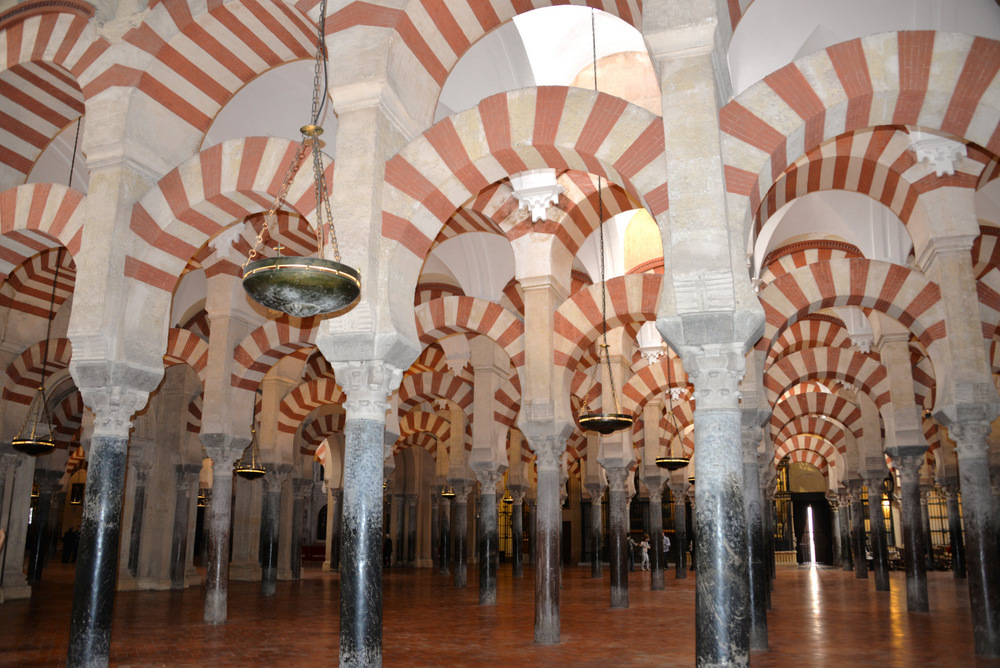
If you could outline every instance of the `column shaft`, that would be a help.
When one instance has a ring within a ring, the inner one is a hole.
[[[231,462],[224,460],[214,462],[213,474],[212,500],[207,509],[208,555],[204,620],[207,624],[223,624],[227,619],[227,602],[230,558],[231,513],[232,509],[233,475]]]
[[[440,542],[439,551],[439,575],[449,575],[450,573],[451,515],[451,501],[447,499],[442,498],[439,507],[439,514],[440,525],[439,538]]]
[[[929,612],[925,553],[926,547],[921,511],[919,470],[924,456],[910,456],[894,457],[894,462],[901,474],[901,493],[905,568],[906,572],[907,606],[908,611]]]
[[[560,612],[559,608],[561,520],[560,487],[560,475],[558,459],[539,456],[537,474],[537,492],[534,536],[531,542],[535,565],[535,642],[541,644],[554,644],[560,642]]]
[[[479,580],[479,601],[481,605],[495,605],[497,601],[497,576],[499,564],[499,532],[496,490],[495,485],[483,485],[480,496],[480,526],[479,541],[480,545]]]
[[[651,590],[661,590],[665,589],[664,574],[665,557],[663,549],[662,492],[658,490],[655,494],[651,493],[649,498],[650,526],[650,557],[651,579]]]
[[[592,556],[591,569],[591,576],[594,578],[602,578],[603,562],[602,548],[603,546],[602,501],[600,496],[592,496],[590,511],[590,547]]]
[[[293,508],[291,528],[290,561],[291,578],[298,581],[301,577],[303,533],[303,527],[306,511],[304,494],[296,492],[293,499]],[[275,540],[278,540],[280,529],[280,519],[275,531]],[[279,544],[276,542],[275,549],[277,554]],[[280,516],[280,491],[279,493],[279,518]]]
[[[954,578],[966,578],[965,547],[962,529],[962,521],[960,513],[957,489],[949,486],[946,490],[947,509],[952,560],[952,569]]]
[[[49,519],[52,503],[53,490],[48,485],[41,486],[34,515],[35,519],[35,530],[32,538],[28,568],[28,582],[41,582],[43,569],[45,565],[49,542]]]
[[[854,569],[854,557],[853,544],[850,526],[850,513],[851,509],[849,497],[842,494],[839,513],[839,518],[841,539],[842,569],[845,571],[850,571]]]
[[[260,560],[262,569],[261,582],[261,595],[266,596],[274,596],[276,589],[278,554],[281,491],[279,482],[278,490],[266,486],[263,497],[261,517],[261,549]]]
[[[454,506],[455,514],[455,526],[454,530],[455,542],[455,566],[454,583],[456,587],[465,587],[467,583],[467,548],[468,507],[467,498],[463,493],[456,497]]]
[[[854,552],[855,579],[868,579],[867,558],[863,511],[863,504],[861,500],[859,486],[851,489],[851,529]]]
[[[882,508],[881,489],[881,477],[868,479],[868,508],[871,543],[871,550],[873,557],[873,570],[875,578],[875,591],[890,591],[888,560],[888,550],[885,520]]]
[[[95,433],[91,439],[78,560],[76,564],[67,663],[71,666],[106,666],[109,661],[111,627],[116,584],[122,502],[126,465],[127,438],[123,436],[102,435]]]
[[[146,490],[146,481],[148,474],[148,469],[137,476],[139,481],[134,488],[134,502],[132,519],[129,538],[128,571],[133,577],[137,575],[145,504]],[[137,467],[133,467],[133,471],[137,471]]]
[[[683,494],[675,490],[674,519],[675,524],[674,541],[676,545],[677,557],[675,567],[675,579],[686,579],[688,566],[687,561],[687,510]]]
[[[627,470],[622,475],[622,484],[612,486],[608,492],[609,502],[610,584],[611,608],[628,608],[629,604],[628,589],[628,528],[629,515],[627,505],[627,493],[624,487],[624,474]],[[617,469],[613,468],[608,471],[609,482]]]
[[[416,566],[416,544],[417,522],[416,512],[417,504],[417,495],[407,495],[407,522],[406,545],[407,564],[411,566]]]
[[[840,518],[840,510],[835,501],[831,502],[830,513],[833,548],[833,566],[838,567],[842,565],[842,542]]]
[[[743,502],[746,519],[748,568],[750,581],[750,650],[766,650],[768,646],[767,613],[768,567],[765,557],[764,530],[757,458],[757,445],[762,435],[762,430],[758,427],[752,430],[752,437],[743,441],[744,456],[743,470],[744,476],[744,497]]]
[[[512,508],[511,522],[512,528],[512,575],[515,577],[523,577],[523,501],[515,498]]]

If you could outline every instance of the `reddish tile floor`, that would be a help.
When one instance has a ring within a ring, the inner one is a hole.
[[[450,577],[432,575],[428,570],[390,569],[385,576],[384,657],[385,666],[694,666],[694,577],[678,581],[668,571],[666,591],[649,591],[649,573],[630,573],[630,609],[610,610],[607,571],[602,581],[589,579],[589,568],[569,567],[563,572],[561,645],[544,647],[533,644],[533,572],[528,568],[524,578],[513,579],[507,570],[501,571],[497,607],[478,606],[477,571],[472,567],[469,588],[455,589]],[[752,666],[877,666],[881,668],[921,666],[999,666],[1000,660],[977,659],[973,653],[966,583],[946,573],[929,573],[931,614],[906,613],[903,573],[892,573],[892,592],[875,593],[873,580],[861,581],[839,570],[782,569],[778,575],[769,622],[771,651],[752,654]],[[335,663],[338,649],[338,576],[305,568],[303,581],[279,582],[276,597],[260,598],[258,583],[230,583],[229,623],[215,628],[202,624],[202,593],[198,588],[179,592],[121,592],[116,596],[111,665],[304,666]],[[53,666],[65,663],[72,574],[67,565],[52,564],[30,600],[0,604],[0,664],[14,666]]]

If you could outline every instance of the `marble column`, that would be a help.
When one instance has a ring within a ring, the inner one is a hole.
[[[418,498],[416,494],[406,494],[407,514],[406,539],[406,547],[407,565],[412,567],[416,565],[416,556],[417,512],[417,500]]]
[[[683,358],[685,368],[695,388],[696,406],[694,414],[695,451],[697,455],[697,482],[695,486],[696,596],[696,653],[699,666],[746,666],[749,662],[751,616],[746,517],[744,506],[744,480],[741,434],[742,418],[739,406],[739,383],[745,372],[745,358],[740,345],[707,346],[697,353],[688,353]]]
[[[454,511],[454,560],[455,564],[454,573],[454,586],[464,588],[467,584],[467,554],[468,496],[472,489],[472,482],[465,480],[453,480],[452,485],[456,495],[453,501]]]
[[[687,555],[687,510],[684,493],[687,483],[679,479],[675,483],[673,480],[669,483],[674,499],[674,548],[677,552],[677,557],[675,565],[675,579],[686,579],[688,570]]]
[[[851,507],[851,538],[854,550],[854,566],[856,579],[868,579],[867,556],[863,510],[863,503],[861,497],[862,483],[859,479],[850,483],[849,491]]]
[[[382,509],[384,445],[389,396],[401,381],[402,371],[384,362],[376,361],[333,363],[337,378],[346,393],[345,447],[343,496],[343,535],[341,561],[340,634],[340,666],[380,666],[382,662],[382,554],[384,537]]]
[[[103,388],[105,399],[114,399],[113,403],[103,405],[95,400],[100,393],[91,391],[85,394],[95,406],[94,428],[88,454],[88,471],[79,541],[79,553],[75,571],[67,662],[68,666],[94,666],[107,665],[109,661],[113,607],[115,597],[123,497],[131,414],[147,400],[147,394],[130,388]]]
[[[529,499],[525,501],[528,513],[528,564],[535,567],[537,559],[537,542],[538,538],[537,529],[537,495],[533,501]]]
[[[956,441],[966,553],[966,564],[972,614],[974,642],[977,655],[1000,656],[1000,550],[998,546],[998,528],[994,525],[993,502],[989,477],[987,436],[990,431],[990,422],[984,419],[950,423],[949,427],[950,435]]]
[[[851,501],[849,493],[846,488],[839,493],[839,514],[838,512],[842,549],[841,547],[842,563],[841,563],[843,571],[849,571],[854,570],[854,555],[850,524]]]
[[[560,642],[560,549],[562,529],[560,495],[561,491],[560,476],[561,459],[566,443],[566,437],[559,435],[533,436],[526,432],[531,449],[536,455],[537,480],[536,501],[532,508],[535,514],[533,535],[531,544],[535,565],[535,642],[541,644],[554,644]]]
[[[139,462],[132,465],[132,472],[135,476],[134,501],[129,539],[128,562],[128,571],[133,577],[137,576],[144,515],[146,491],[151,465],[147,462]]]
[[[650,546],[651,590],[656,591],[665,589],[664,575],[663,532],[662,507],[663,499],[663,487],[665,480],[658,478],[647,478],[647,489],[649,490]]]
[[[439,532],[439,564],[438,575],[450,575],[450,565],[451,525],[451,508],[452,504],[450,499],[442,497],[439,502],[439,521],[440,525]]]
[[[270,462],[263,465],[267,472],[262,481],[264,489],[261,516],[260,561],[261,567],[261,596],[273,596],[276,590],[279,536],[281,490],[291,466]]]
[[[205,522],[208,531],[207,550],[207,569],[204,620],[207,624],[215,625],[225,623],[228,615],[227,609],[233,486],[233,467],[251,440],[246,437],[240,438],[225,434],[202,434],[201,438],[207,454],[213,461],[212,503],[208,506]]]
[[[393,548],[392,563],[396,565],[402,565],[405,561],[405,548],[406,534],[404,516],[405,518],[405,496],[402,494],[395,494],[393,498],[393,506],[395,510],[395,534],[393,538]]]
[[[307,521],[307,515],[306,500],[312,495],[313,487],[313,481],[308,478],[294,478],[292,482],[293,502],[290,549],[290,568],[292,580],[297,580],[301,579],[302,555],[302,547],[305,534],[304,522]]]
[[[875,472],[869,472],[865,479],[868,490],[867,504],[868,508],[869,528],[873,561],[872,569],[874,574],[876,591],[889,591],[890,587],[887,538],[884,514],[882,508],[882,501],[881,486],[886,474],[885,470]]]
[[[924,542],[925,548],[924,557],[927,570],[934,570],[933,555],[933,540],[930,526],[929,509],[929,494],[932,488],[931,485],[922,483],[920,486],[920,506],[921,526],[924,537]]]
[[[342,541],[343,511],[343,489],[331,489],[331,491],[328,503],[330,504],[328,518],[329,550],[330,560],[329,571],[339,572],[340,568],[340,560]]]
[[[906,575],[907,607],[908,611],[929,612],[926,568],[926,546],[920,507],[920,482],[919,473],[923,460],[923,448],[899,448],[890,450],[889,454],[901,476],[901,491],[904,552]]]
[[[745,513],[747,537],[747,559],[750,583],[750,650],[764,650],[768,649],[767,606],[769,580],[767,571],[769,570],[765,557],[764,530],[758,463],[758,447],[763,437],[763,430],[760,425],[758,411],[751,409],[742,411],[743,426],[741,432],[744,483],[743,492],[743,509]]]
[[[953,576],[957,578],[966,578],[965,553],[961,514],[959,508],[958,488],[957,484],[944,484],[943,489],[946,498],[951,552],[951,561]]]
[[[59,488],[59,481],[62,475],[61,471],[36,468],[34,480],[40,490],[34,515],[35,519],[35,528],[30,547],[30,553],[27,578],[29,582],[40,582],[47,558],[50,541],[50,519],[53,497]]]
[[[439,573],[441,561],[441,531],[440,531],[442,498],[440,485],[431,485],[431,534],[432,572]]]
[[[202,465],[188,464],[175,465],[176,486],[173,523],[172,530],[170,574],[171,589],[178,590],[185,588],[188,547],[189,520],[192,503],[192,491],[198,483],[198,476]]]
[[[512,577],[523,577],[523,505],[526,492],[526,488],[522,486],[511,485],[510,490],[513,501],[511,508],[512,560]]]
[[[606,467],[608,483],[610,585],[611,608],[629,608],[628,585],[628,546],[627,542],[629,517],[626,485],[630,470],[626,467]]]
[[[476,471],[480,481],[479,579],[479,604],[484,605],[495,605],[497,597],[497,577],[499,565],[499,522],[496,490],[502,474],[495,471]]]
[[[774,540],[774,532],[775,528],[773,492],[769,485],[766,489],[762,489],[762,497],[765,501],[763,507],[763,515],[765,531],[765,569],[768,581],[766,592],[768,610],[772,609],[771,599],[776,575],[776,560]]]
[[[585,485],[590,497],[589,536],[589,542],[591,554],[591,578],[602,578],[603,565],[602,560],[603,528],[602,519],[602,503],[605,486],[599,482]]]
[[[827,496],[830,506],[830,516],[832,540],[832,565],[835,567],[840,567],[843,561],[842,552],[842,542],[839,501],[836,494],[831,494]]]

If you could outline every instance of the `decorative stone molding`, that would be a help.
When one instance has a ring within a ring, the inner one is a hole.
[[[732,346],[707,346],[687,352],[684,356],[684,366],[695,388],[696,409],[729,409],[738,408],[740,397],[739,384],[745,375],[746,367],[745,357]]]
[[[511,175],[510,180],[514,197],[519,201],[519,208],[525,208],[530,210],[533,223],[545,219],[548,206],[557,204],[560,194],[564,193],[564,188],[556,183],[556,170],[551,168],[530,170]]]
[[[990,423],[985,421],[971,420],[960,422],[954,422],[949,425],[949,434],[956,442],[955,451],[960,461],[966,458],[986,458],[988,454],[988,448],[987,437],[992,429]]]
[[[384,421],[386,412],[390,409],[388,399],[392,392],[398,388],[402,379],[402,370],[381,360],[337,362],[333,364],[338,384],[343,388],[346,395],[344,403],[347,420],[363,420]]]
[[[536,462],[538,467],[551,469],[558,468],[561,464],[561,459],[566,447],[566,437],[561,438],[555,435],[537,437],[528,437],[529,446],[536,456]]]
[[[292,467],[286,464],[269,463],[265,463],[264,466],[266,473],[263,479],[263,485],[265,493],[280,493],[282,487]]]
[[[93,437],[107,436],[127,438],[132,425],[131,418],[134,413],[145,405],[148,399],[148,392],[128,387],[117,386],[112,387],[81,389],[84,394],[85,403],[92,408],[95,416]]]
[[[606,467],[606,472],[608,480],[609,491],[614,492],[623,492],[627,491],[627,481],[631,470],[626,467]]]
[[[857,347],[861,353],[868,354],[871,352],[871,348],[874,344],[874,337],[869,333],[867,334],[855,334],[849,335],[853,345]]]
[[[911,133],[910,148],[915,154],[918,161],[929,163],[935,171],[936,176],[951,175],[955,174],[955,163],[961,158],[967,156],[966,144],[946,138],[915,131]]]
[[[679,276],[675,275],[673,280],[674,284],[676,312],[678,314],[731,310],[733,306],[734,280],[732,272],[723,270],[701,272],[694,275]]]

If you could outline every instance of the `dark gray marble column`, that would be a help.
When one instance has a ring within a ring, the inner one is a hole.
[[[975,649],[979,656],[1000,656],[1000,554],[997,529],[994,523],[993,507],[994,503],[990,486],[987,437],[990,431],[990,423],[985,419],[981,421],[953,422],[949,425],[951,437],[955,439],[960,473],[960,488],[967,563],[966,562],[972,614]]]
[[[454,582],[455,587],[465,587],[467,583],[467,554],[468,496],[472,489],[472,481],[460,480],[455,480],[452,485],[456,495],[454,502],[454,517],[455,521],[454,534],[455,555]]]
[[[626,482],[629,474],[629,468],[612,466],[606,468],[608,483],[610,587],[610,607],[620,609],[629,607],[628,584],[628,528],[629,518]]]
[[[590,510],[588,520],[588,543],[591,555],[591,578],[602,579],[603,562],[602,548],[603,538],[602,511],[602,502],[604,490],[604,485],[599,483],[590,483],[586,485],[590,500]]]
[[[526,487],[511,485],[510,490],[513,501],[511,508],[511,518],[512,550],[511,554],[512,566],[512,577],[523,577],[523,504],[526,492]]]
[[[951,561],[953,576],[957,578],[966,578],[965,551],[961,516],[959,506],[957,479],[954,484],[944,484],[943,489],[946,498],[951,552]]]
[[[439,504],[439,520],[440,524],[439,535],[439,575],[450,575],[450,569],[451,523],[451,500],[441,497]]]
[[[290,466],[270,462],[263,464],[267,474],[262,479],[264,489],[261,510],[260,562],[261,566],[261,595],[266,596],[273,596],[276,592],[281,495],[281,489],[289,470]]]
[[[851,532],[854,555],[854,565],[856,579],[868,579],[867,556],[864,522],[864,505],[861,498],[862,483],[859,479],[850,483],[849,491],[851,504]]]
[[[890,587],[887,538],[885,520],[882,507],[881,485],[886,475],[886,471],[870,472],[866,478],[866,483],[868,490],[868,506],[869,528],[873,561],[872,568],[875,580],[875,591],[890,591]]]
[[[764,522],[765,570],[767,577],[766,599],[768,611],[772,609],[772,593],[776,576],[776,560],[774,538],[775,523],[774,518],[774,490],[770,484],[760,490],[764,501],[762,509],[762,514]]]
[[[393,497],[395,513],[395,535],[393,538],[393,547],[394,547],[391,564],[399,565],[405,563],[405,543],[406,539],[405,520],[405,496],[401,494],[397,494]]]
[[[743,508],[745,515],[747,538],[747,555],[750,584],[750,650],[766,650],[768,646],[767,614],[768,566],[765,558],[764,529],[758,463],[758,447],[763,437],[763,430],[759,424],[758,410],[743,410],[742,414],[743,426],[741,430],[741,440],[744,482],[743,493]]]
[[[406,496],[407,511],[406,528],[406,564],[412,567],[416,565],[416,555],[417,511],[417,500],[418,498],[416,494],[410,494]]]
[[[331,495],[332,510],[331,515],[331,530],[330,571],[339,572],[340,568],[340,560],[342,541],[343,513],[343,489],[333,489]]]
[[[708,356],[703,352],[684,355],[684,366],[695,387],[696,407],[694,414],[695,451],[697,455],[697,483],[695,487],[696,595],[696,658],[699,666],[747,666],[749,662],[751,618],[746,516],[744,506],[744,478],[738,384],[746,371],[742,347],[726,346]]]
[[[842,545],[841,553],[842,557],[842,570],[847,571],[854,570],[854,555],[853,544],[850,525],[851,501],[849,492],[845,489],[840,492],[839,497],[839,517],[841,541]]]
[[[836,494],[830,493],[827,497],[830,507],[830,517],[832,538],[833,566],[839,568],[842,564],[842,542],[839,501]]]
[[[343,496],[343,514],[341,566],[340,629],[340,666],[382,666],[382,560],[383,538],[382,498],[384,419],[353,419],[349,408],[345,429],[345,462]],[[353,396],[348,392],[348,403]]]
[[[908,611],[929,612],[926,567],[926,546],[920,507],[920,486],[919,471],[923,461],[924,448],[890,448],[888,452],[901,476],[901,491],[904,555],[906,574],[907,606]]]
[[[293,580],[301,580],[302,554],[302,547],[305,536],[305,524],[307,517],[306,501],[313,493],[313,481],[308,478],[294,478],[292,483],[293,503],[290,549],[290,573]]]
[[[233,466],[249,443],[250,438],[239,438],[224,434],[202,434],[201,439],[207,453],[213,462],[212,502],[207,508],[205,524],[208,530],[206,591],[205,598],[204,621],[213,625],[225,623],[228,615],[227,607],[233,487]]]
[[[665,590],[664,573],[665,556],[663,552],[663,545],[662,494],[665,481],[659,478],[649,478],[646,484],[649,491],[649,508],[650,526],[649,537],[650,547],[651,591]]]
[[[174,515],[172,531],[170,573],[171,589],[177,590],[185,588],[186,579],[185,575],[187,563],[187,544],[190,512],[192,501],[191,493],[198,481],[198,476],[201,466],[192,464],[175,465],[176,485]]]
[[[920,502],[921,526],[924,536],[925,553],[924,554],[926,567],[927,571],[936,569],[933,562],[933,542],[930,524],[928,501],[928,496],[932,488],[931,484],[920,484]]]
[[[115,595],[123,494],[126,467],[128,422],[124,420],[109,420],[99,413],[88,454],[88,472],[79,542],[79,555],[76,563],[67,662],[69,666],[107,666],[109,661],[113,607]]]
[[[677,553],[675,568],[675,579],[686,579],[688,570],[687,555],[687,510],[684,492],[687,483],[681,481],[669,483],[674,497],[674,542],[673,548]]]
[[[495,472],[486,473],[478,472],[480,482],[479,578],[479,604],[484,605],[495,605],[497,600],[497,579],[499,564],[499,527],[496,486],[499,482],[500,474]]]
[[[442,487],[438,485],[431,486],[431,541],[432,563],[432,571],[436,573],[440,571],[441,563],[441,530],[440,532],[442,500],[441,491]]]
[[[150,465],[145,462],[139,462],[132,465],[132,473],[135,477],[133,514],[129,534],[128,573],[134,577],[137,575],[141,543],[144,514],[146,491],[150,469]]]
[[[531,506],[535,516],[531,544],[535,567],[535,642],[541,644],[554,644],[560,642],[560,546],[562,529],[560,495],[561,490],[560,477],[561,456],[565,449],[565,437],[551,436],[528,438],[529,444],[536,455],[537,479],[536,503]]]
[[[529,499],[525,501],[528,513],[528,563],[531,567],[536,565],[537,542],[538,538],[537,533],[537,494],[534,500]]]
[[[59,487],[59,481],[62,475],[61,471],[36,468],[34,480],[40,490],[34,514],[35,522],[35,528],[30,547],[30,553],[27,578],[29,582],[41,582],[43,570],[47,561],[48,549],[51,541],[50,537],[51,525],[50,520],[53,498]]]

